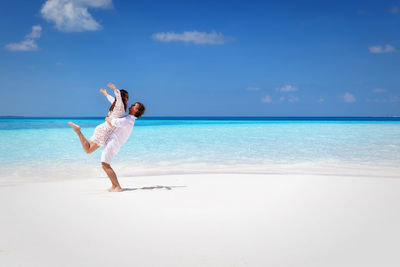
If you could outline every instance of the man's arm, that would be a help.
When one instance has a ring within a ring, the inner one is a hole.
[[[109,124],[110,125],[117,128],[122,126],[128,121],[128,117],[118,118],[116,118],[112,119],[113,118],[106,117],[105,119]]]
[[[112,123],[112,119],[108,117],[106,117],[105,120],[110,126],[112,126],[111,121]]]

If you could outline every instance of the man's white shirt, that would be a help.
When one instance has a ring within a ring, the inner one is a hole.
[[[135,121],[136,117],[132,115],[127,115],[127,116],[120,118],[116,118],[112,119],[111,124],[113,126],[117,128],[111,133],[111,134],[108,141],[106,142],[108,143],[110,139],[114,139],[118,143],[119,147],[120,147],[125,144],[129,137],[134,126]]]

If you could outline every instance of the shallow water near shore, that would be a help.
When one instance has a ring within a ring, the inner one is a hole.
[[[284,120],[248,119],[167,118],[169,119],[148,118],[137,120],[130,138],[113,160],[112,165],[120,176],[177,174],[192,173],[252,173],[354,175],[392,177],[400,177],[400,121],[391,119],[385,120],[369,120],[295,119],[285,118]],[[100,167],[101,148],[90,155],[84,153],[76,135],[67,123],[70,119],[81,126],[83,134],[88,138],[92,135],[95,127],[105,120],[101,118],[74,119],[70,118],[57,119],[50,118],[15,118],[0,120],[0,182],[39,181],[66,179],[100,177],[105,176]]]

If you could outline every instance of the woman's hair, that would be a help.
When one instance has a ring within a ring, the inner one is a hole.
[[[134,103],[139,105],[138,110],[134,115],[136,118],[140,118],[144,113],[146,109],[144,105],[140,102],[136,102]]]
[[[122,89],[120,91],[122,101],[123,101],[124,107],[125,113],[127,109],[127,104],[129,96],[128,92],[126,90]],[[114,108],[117,100],[116,98],[110,107],[109,110],[110,112],[113,111]]]

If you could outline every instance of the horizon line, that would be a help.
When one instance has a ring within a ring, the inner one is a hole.
[[[147,116],[139,118],[140,120],[153,119],[187,119],[208,120],[206,119],[215,120],[225,120],[229,119],[234,120],[238,120],[249,119],[247,120],[256,119],[267,119],[271,120],[286,119],[284,120],[291,119],[332,119],[336,120],[345,119],[359,119],[363,120],[370,119],[383,120],[387,119],[396,120],[400,120],[400,116]],[[98,119],[105,118],[102,116],[88,116],[84,117],[70,116],[53,116],[55,117],[47,116],[0,116],[0,119]]]

